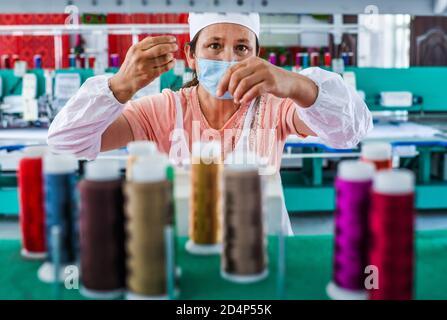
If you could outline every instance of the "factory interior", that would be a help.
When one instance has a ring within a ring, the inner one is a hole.
[[[447,300],[447,89],[447,0],[228,0],[50,0],[0,0],[0,300],[252,300]],[[186,159],[174,152],[177,128],[180,154],[186,149]],[[274,140],[262,135],[267,131],[274,134]],[[227,131],[235,135],[225,141]]]

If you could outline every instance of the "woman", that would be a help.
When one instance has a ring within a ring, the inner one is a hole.
[[[130,48],[121,69],[112,77],[99,76],[88,79],[76,94],[58,114],[51,125],[48,136],[48,143],[56,152],[68,152],[91,159],[95,158],[99,152],[119,148],[134,140],[153,140],[161,151],[170,154],[171,160],[178,163],[188,158],[193,141],[216,140],[221,141],[223,158],[236,149],[249,148],[264,158],[278,171],[286,137],[291,134],[302,136],[318,136],[325,144],[337,148],[349,148],[355,146],[372,127],[371,115],[363,101],[352,87],[347,86],[339,75],[317,68],[310,68],[298,73],[289,72],[273,65],[258,57],[260,25],[259,14],[231,14],[202,13],[189,15],[191,43],[184,48],[188,64],[198,75],[184,88],[177,92],[165,89],[161,94],[130,100],[136,92],[175,65],[174,54],[178,49],[175,38],[170,36],[148,37]],[[290,223],[287,212],[283,209],[286,232],[291,233]]]

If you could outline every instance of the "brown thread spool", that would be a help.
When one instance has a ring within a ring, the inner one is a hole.
[[[127,144],[127,148],[129,155],[127,160],[126,169],[126,179],[127,181],[131,180],[132,176],[132,168],[138,158],[142,157],[146,157],[154,154],[157,150],[155,143],[151,141],[133,141]]]
[[[87,163],[85,179],[79,183],[79,188],[81,204],[80,209],[80,231],[82,288],[80,292],[86,297],[100,299],[112,299],[120,297],[124,293],[125,283],[125,248],[123,200],[122,185],[119,166],[117,162],[106,160],[98,160]]]
[[[384,170],[388,169],[392,169],[392,148],[391,144],[387,143],[369,143],[362,146],[361,156],[361,160],[363,161],[372,163],[375,167],[376,171]]]
[[[249,283],[259,281],[268,276],[266,248],[266,243],[264,233],[262,190],[262,183],[256,166],[249,164],[235,164],[233,163],[224,169],[224,178],[225,198],[223,221],[223,248],[221,264],[221,273],[222,277],[232,282],[245,283]]]
[[[205,255],[214,254],[219,254],[221,251],[221,229],[222,205],[221,196],[222,172],[221,149],[220,144],[215,142],[198,142],[193,144],[191,171],[191,191],[190,204],[189,231],[190,239],[186,245],[187,251],[193,254],[201,254]]]
[[[148,162],[146,158],[141,158],[134,164],[132,180],[127,182],[125,186],[126,203],[125,208],[127,219],[127,267],[128,271],[127,280],[128,293],[126,299],[167,299],[166,264],[166,256],[164,232],[166,226],[171,219],[170,215],[171,207],[171,185],[166,179],[166,164],[162,161]]]

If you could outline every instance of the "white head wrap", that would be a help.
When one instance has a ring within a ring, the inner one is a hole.
[[[229,23],[238,24],[246,27],[255,33],[258,39],[260,34],[260,18],[258,13],[189,13],[190,38],[191,40],[195,37],[198,32],[204,28],[210,25],[220,23]]]

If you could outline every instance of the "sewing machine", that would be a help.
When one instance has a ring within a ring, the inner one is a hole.
[[[447,72],[447,68],[439,67],[413,67],[406,69],[346,68],[354,77],[357,88],[363,92],[367,105],[373,113],[375,128],[354,150],[334,150],[323,144],[316,138],[299,139],[291,136],[287,141],[284,152],[281,173],[287,208],[289,212],[332,211],[335,206],[334,178],[336,173],[337,163],[344,159],[359,157],[362,143],[377,141],[390,142],[393,147],[393,167],[402,167],[410,169],[415,172],[417,178],[416,205],[417,209],[447,209],[447,139],[445,121],[447,117],[447,96],[443,85]],[[401,100],[403,105],[395,104]]]

